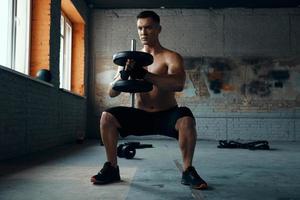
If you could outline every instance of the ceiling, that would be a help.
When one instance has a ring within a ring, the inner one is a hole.
[[[119,9],[142,8],[150,9],[161,8],[186,8],[190,9],[197,8],[232,8],[236,7],[253,8],[273,8],[296,7],[300,7],[300,0],[85,0],[90,8],[101,9]]]

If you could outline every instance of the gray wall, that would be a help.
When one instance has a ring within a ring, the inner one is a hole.
[[[182,93],[178,93],[178,102],[191,108],[197,120],[197,128],[200,139],[252,139],[285,140],[292,141],[299,140],[300,136],[299,110],[300,104],[300,90],[299,86],[300,74],[300,8],[280,9],[251,9],[235,8],[233,9],[206,10],[198,9],[164,9],[156,10],[161,17],[162,31],[160,38],[162,45],[178,52],[184,57],[188,77],[185,89]],[[114,53],[129,49],[131,38],[138,39],[136,28],[136,14],[142,10],[136,9],[125,9],[123,10],[93,10],[91,21],[92,25],[91,35],[93,39],[91,55],[91,93],[93,97],[91,104],[96,123],[92,126],[97,129],[99,116],[103,110],[109,107],[119,105],[130,105],[129,94],[123,94],[117,98],[110,99],[106,93],[108,84],[114,75],[116,68],[111,60]],[[228,66],[222,72],[223,87],[220,93],[215,93],[210,87],[210,81],[211,69],[216,70],[215,64]],[[283,87],[275,87],[276,81],[270,75],[273,70],[284,70],[289,72],[289,78],[283,82]],[[137,49],[141,47],[139,43]],[[259,86],[254,86],[257,82]]]
[[[0,161],[1,160],[23,155],[46,149],[51,147],[68,143],[74,143],[78,137],[86,133],[87,103],[87,98],[59,89],[59,76],[60,16],[60,0],[52,0],[51,9],[50,50],[50,70],[53,78],[50,83],[43,82],[31,77],[0,66]],[[86,21],[87,31],[88,29],[88,9],[82,1],[78,0],[74,0],[73,2]],[[85,68],[87,72],[88,43],[86,43]],[[87,77],[85,81],[87,88]]]
[[[178,51],[183,57],[218,56],[285,56],[296,55],[300,53],[299,42],[300,44],[300,9],[253,9],[231,8],[233,9],[215,10],[203,10],[193,9],[171,10],[156,10],[161,16],[162,31],[160,39],[163,45],[171,49]],[[137,38],[136,23],[136,14],[142,10],[93,10],[93,34],[94,54],[110,57],[112,53],[130,48],[130,39]]]

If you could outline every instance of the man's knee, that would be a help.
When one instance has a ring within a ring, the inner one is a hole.
[[[184,116],[186,117],[183,117],[177,120],[175,128],[177,128],[175,129],[179,131],[182,130],[194,130],[195,128],[196,122],[195,124],[195,119],[189,116]]]
[[[100,119],[100,127],[104,128],[107,127],[113,127],[111,126],[119,127],[119,124],[117,120],[111,113],[107,112],[104,111],[104,113],[103,111]]]
[[[183,141],[196,141],[197,139],[197,134],[195,126],[196,125],[195,120],[193,117],[186,116],[186,117],[181,118],[177,120],[176,126],[178,127],[179,139],[181,142],[180,146],[181,145],[184,145],[185,142]]]
[[[184,117],[183,117],[177,120],[176,125],[175,127],[177,131],[184,132],[196,131],[195,130],[196,123],[194,118],[192,117],[186,116]]]

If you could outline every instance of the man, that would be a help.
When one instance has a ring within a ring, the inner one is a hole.
[[[185,72],[182,57],[177,53],[161,46],[159,39],[159,35],[161,31],[160,18],[154,11],[143,11],[137,17],[137,22],[138,34],[143,47],[142,51],[151,54],[154,59],[153,63],[146,68],[136,67],[133,60],[128,60],[125,67],[125,72],[138,79],[143,79],[149,82],[153,83],[153,90],[149,92],[136,94],[137,108],[123,107],[120,106],[108,109],[102,113],[100,124],[101,137],[106,150],[107,161],[99,173],[91,178],[91,182],[95,184],[103,184],[120,181],[119,169],[117,163],[117,143],[119,134],[123,137],[130,135],[147,135],[156,133],[175,138],[179,141],[179,145],[182,153],[184,171],[182,175],[182,184],[189,185],[197,189],[207,189],[207,184],[198,174],[192,164],[197,135],[195,127],[195,119],[190,109],[183,107],[178,107],[175,97],[175,92],[182,91],[184,87],[185,79]],[[121,79],[118,72],[118,74],[109,88],[109,95],[113,97],[117,96],[121,93],[111,88],[115,82]]]

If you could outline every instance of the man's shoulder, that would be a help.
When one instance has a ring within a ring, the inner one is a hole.
[[[163,52],[164,56],[167,58],[178,59],[182,59],[182,57],[178,52],[168,49],[165,48]]]
[[[183,68],[183,59],[180,54],[174,51],[167,49],[165,49],[164,52],[164,60],[165,64],[169,67],[176,68]]]

